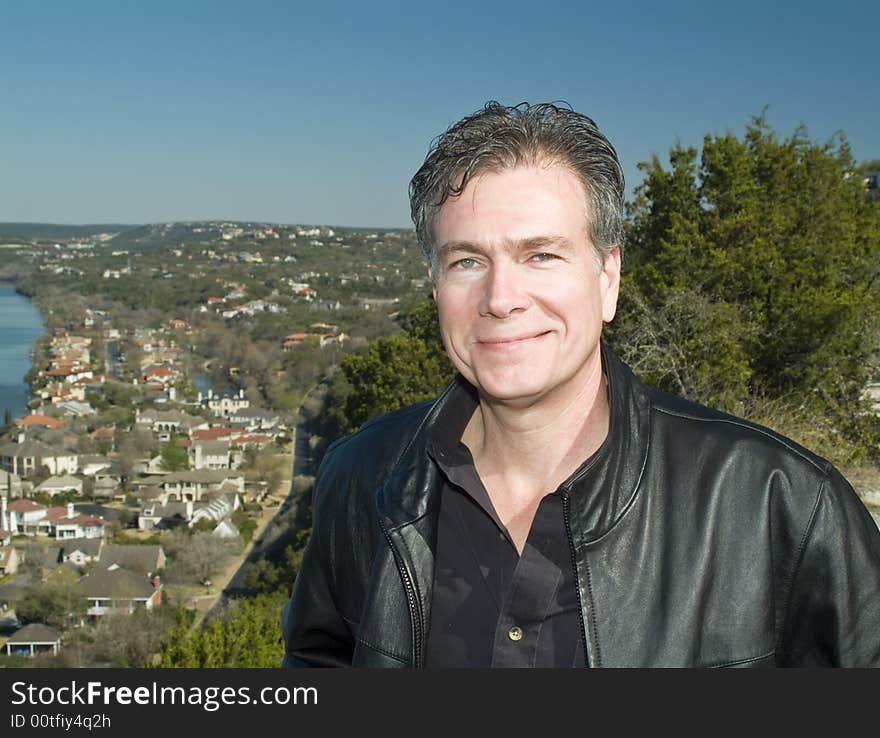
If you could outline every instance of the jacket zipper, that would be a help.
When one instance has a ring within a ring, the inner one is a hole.
[[[579,618],[581,635],[586,667],[590,665],[589,652],[587,645],[587,639],[584,610],[581,594],[580,578],[576,562],[576,553],[571,531],[569,511],[569,496],[567,493],[563,495],[563,514],[566,533],[569,545],[570,559],[575,576],[576,590],[577,598],[579,609]]]
[[[421,652],[422,628],[420,608],[415,596],[415,590],[409,571],[383,522],[380,519],[379,524],[391,550],[396,564],[403,579],[409,605],[413,636],[413,659],[415,668],[421,668]]]

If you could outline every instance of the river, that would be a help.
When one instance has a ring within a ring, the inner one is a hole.
[[[29,396],[29,388],[24,381],[24,377],[31,367],[32,361],[31,355],[35,342],[44,333],[44,326],[40,314],[30,300],[16,292],[13,284],[6,282],[0,282],[0,422],[2,422],[4,410],[8,409],[14,419],[28,412],[27,403]]]

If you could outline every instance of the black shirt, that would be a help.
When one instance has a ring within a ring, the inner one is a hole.
[[[585,664],[579,605],[569,543],[565,528],[562,494],[556,491],[542,498],[520,557],[479,476],[469,449],[459,440],[477,405],[476,395],[468,395],[470,401],[449,404],[440,418],[427,448],[443,473],[432,601],[425,663],[427,667],[571,667]]]

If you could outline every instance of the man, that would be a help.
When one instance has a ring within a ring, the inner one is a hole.
[[[623,179],[615,150],[588,117],[550,105],[507,107],[492,102],[439,137],[409,188],[416,232],[428,259],[444,344],[459,374],[440,397],[378,418],[328,449],[315,485],[313,534],[283,618],[287,665],[399,667],[502,666],[791,666],[880,664],[880,533],[849,485],[830,464],[766,428],[648,389],[601,342],[602,325],[614,317],[620,281]]]

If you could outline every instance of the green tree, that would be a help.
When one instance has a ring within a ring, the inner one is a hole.
[[[71,571],[61,570],[44,582],[40,582],[29,587],[16,605],[16,614],[25,621],[44,623],[54,628],[63,629],[74,623],[85,614],[86,600],[76,585],[75,576]]]
[[[189,470],[189,456],[186,448],[180,445],[178,436],[172,435],[171,439],[163,445],[160,450],[161,460],[161,466],[163,470],[171,472]]]
[[[416,307],[404,321],[406,330],[390,336],[383,336],[376,340],[363,355],[351,354],[343,360],[342,369],[351,391],[345,398],[344,415],[349,430],[354,429],[373,416],[436,396],[451,379],[453,370],[444,350],[437,327],[436,310],[433,301],[426,301]]]
[[[649,382],[736,413],[754,404],[755,397],[788,398],[788,405],[828,425],[828,435],[865,438],[866,422],[861,397],[870,371],[880,352],[880,293],[880,205],[867,198],[846,141],[841,135],[824,145],[810,141],[802,128],[781,140],[760,115],[749,124],[744,135],[705,136],[699,163],[695,148],[673,147],[668,170],[656,158],[642,166],[646,174],[630,210],[629,252],[618,317],[608,333],[613,343]]]
[[[243,599],[232,602],[226,614],[207,623],[199,631],[191,632],[185,621],[181,621],[168,639],[168,645],[162,655],[161,666],[168,668],[277,668],[281,663],[283,652],[279,625],[282,607],[287,595],[280,593],[259,595],[251,599]]]

